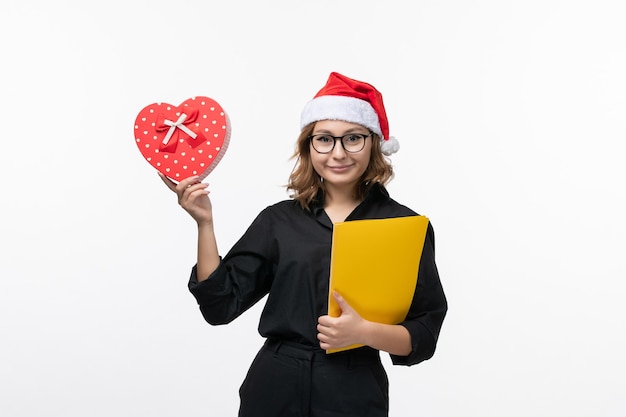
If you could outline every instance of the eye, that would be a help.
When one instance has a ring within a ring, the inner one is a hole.
[[[333,142],[333,138],[331,136],[327,135],[318,135],[314,137],[315,141],[322,143],[328,143]]]
[[[344,136],[343,140],[347,143],[355,143],[360,141],[363,137],[363,135],[357,134],[350,134],[345,136]]]

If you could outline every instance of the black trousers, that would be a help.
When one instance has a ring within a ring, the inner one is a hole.
[[[324,351],[295,343],[268,339],[255,358],[240,389],[241,404],[238,417],[387,417],[389,405],[388,390],[388,378],[377,350],[365,347],[327,355]]]

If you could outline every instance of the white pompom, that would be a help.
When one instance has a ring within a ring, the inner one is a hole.
[[[387,156],[389,156],[395,153],[399,150],[399,143],[395,137],[391,136],[390,136],[388,140],[383,140],[382,142],[381,149],[383,154]]]

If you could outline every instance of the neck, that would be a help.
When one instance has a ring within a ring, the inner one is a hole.
[[[355,187],[339,187],[328,184],[326,184],[325,195],[324,207],[337,206],[356,206],[360,201],[357,197],[357,193]]]
[[[332,187],[327,187],[325,195],[324,208],[325,211],[333,223],[343,222],[361,202],[356,196],[356,191],[352,188],[347,189]]]

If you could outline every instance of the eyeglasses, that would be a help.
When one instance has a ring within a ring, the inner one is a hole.
[[[356,153],[364,149],[366,138],[372,136],[371,132],[368,134],[362,134],[352,133],[337,137],[327,134],[320,134],[309,136],[310,142],[315,151],[321,154],[326,154],[331,152],[334,148],[337,140],[339,139],[345,152]]]

